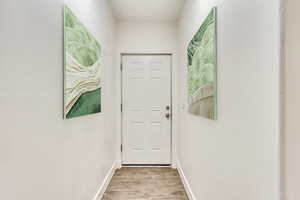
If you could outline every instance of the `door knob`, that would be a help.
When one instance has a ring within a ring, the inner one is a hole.
[[[166,113],[165,116],[168,120],[170,118],[170,114],[168,113]]]
[[[166,110],[170,110],[170,106],[166,106]]]

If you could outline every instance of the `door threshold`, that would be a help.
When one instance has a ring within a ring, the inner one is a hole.
[[[122,167],[171,167],[171,165],[169,164],[122,164]]]

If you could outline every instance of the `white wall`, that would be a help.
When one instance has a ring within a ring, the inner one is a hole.
[[[284,89],[285,101],[284,103],[285,107],[284,119],[285,117],[284,132],[284,144],[285,148],[284,155],[284,167],[286,200],[300,200],[300,192],[299,188],[300,182],[300,160],[299,156],[300,148],[300,133],[299,135],[300,125],[299,115],[300,109],[300,96],[299,89],[300,81],[299,77],[300,71],[299,63],[300,41],[299,37],[300,33],[300,25],[297,19],[299,19],[300,15],[299,11],[300,3],[299,1],[289,0],[285,0],[284,3],[285,10],[284,31],[285,53],[285,68],[284,73],[285,85]]]
[[[177,87],[178,89],[177,81],[178,83],[177,46],[177,23],[172,21],[168,22],[150,21],[119,21],[117,24],[117,70],[120,70],[121,53],[149,54],[154,53],[167,53],[173,55],[172,64],[173,73],[172,76],[172,85],[174,89],[172,94],[173,98],[173,138],[173,142],[176,143],[176,140],[178,121],[177,113],[178,109],[178,92]],[[118,144],[121,144],[121,114],[119,109],[116,115],[117,119],[117,140]],[[121,103],[121,77],[119,72],[117,79],[117,107],[119,108]],[[120,161],[121,159],[121,155],[119,145],[117,145],[117,156]],[[174,145],[173,150],[173,164],[176,157],[176,150]]]
[[[279,0],[187,0],[179,25],[179,53],[180,61],[179,84],[180,90],[179,94],[181,107],[180,114],[179,161],[197,200],[205,199],[210,200],[279,200],[279,194],[279,98],[279,72],[280,66],[279,51],[280,47],[279,22]],[[213,6],[218,6],[218,121],[207,120],[187,113],[187,82],[186,78],[187,70],[187,64],[186,49],[189,42]]]
[[[0,5],[0,22],[1,26],[0,49],[0,119],[1,123],[0,136],[0,199],[11,200],[91,200],[98,190],[100,185],[115,159],[115,127],[114,123],[115,115],[115,67],[114,20],[105,0],[72,0],[68,1],[60,0],[52,0],[48,1],[32,0],[23,1],[15,0],[1,0]],[[100,42],[103,48],[103,64],[104,68],[103,83],[103,113],[91,115],[68,120],[62,120],[63,112],[63,16],[62,12],[65,1],[69,6]]]
[[[170,22],[148,21],[119,21],[117,24],[117,47],[118,52],[127,53],[176,53],[177,48],[176,44],[177,40],[177,26],[176,22]]]

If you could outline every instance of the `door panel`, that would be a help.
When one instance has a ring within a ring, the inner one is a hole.
[[[122,76],[122,100],[123,102],[122,123],[123,164],[170,164],[171,160],[171,118],[165,118],[167,113],[171,114],[171,109],[167,110],[166,107],[171,105],[171,55],[142,55],[136,56],[132,55],[122,56],[123,71]]]

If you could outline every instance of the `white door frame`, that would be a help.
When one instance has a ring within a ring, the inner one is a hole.
[[[117,135],[117,167],[121,168],[123,159],[122,156],[121,147],[123,139],[123,135],[122,128],[123,130],[122,117],[121,107],[122,101],[122,69],[121,71],[122,65],[122,57],[130,55],[134,56],[153,55],[167,55],[171,57],[171,89],[170,87],[171,93],[171,106],[172,110],[171,133],[171,167],[176,168],[177,158],[177,143],[178,121],[178,104],[174,104],[178,102],[177,97],[177,92],[175,92],[174,88],[176,88],[178,80],[177,77],[177,73],[173,73],[178,71],[174,69],[174,61],[175,61],[173,53],[121,53],[119,59],[118,66],[120,73],[118,77],[117,78],[117,109],[117,125],[116,129]]]

